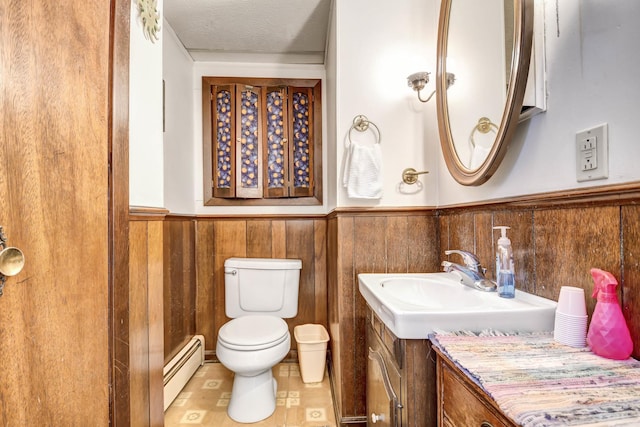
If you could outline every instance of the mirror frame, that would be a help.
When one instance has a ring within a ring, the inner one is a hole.
[[[452,135],[449,119],[447,96],[447,83],[446,70],[447,46],[452,0],[442,0],[438,28],[436,94],[437,116],[440,141],[444,158],[450,173],[458,183],[468,186],[475,186],[483,184],[494,174],[505,155],[510,141],[517,127],[520,117],[524,95],[526,88],[532,51],[534,4],[534,0],[514,0],[514,39],[511,70],[509,85],[505,106],[501,122],[497,129],[495,141],[485,161],[476,169],[469,169],[462,163],[457,154]]]

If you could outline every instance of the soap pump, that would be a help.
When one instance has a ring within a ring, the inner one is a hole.
[[[590,271],[594,281],[594,289],[592,297],[597,298],[597,303],[594,310],[587,334],[587,344],[594,353],[603,357],[616,360],[623,360],[629,358],[633,350],[633,343],[625,320],[619,304],[616,289],[618,282],[611,273],[593,267]]]
[[[515,271],[512,248],[510,239],[506,235],[506,230],[511,228],[507,226],[496,226],[492,229],[501,229],[501,237],[497,240],[496,259],[496,278],[499,296],[505,298],[515,298]]]

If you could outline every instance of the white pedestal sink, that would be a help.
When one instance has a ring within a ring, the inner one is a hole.
[[[497,292],[485,292],[471,288],[460,283],[460,277],[453,273],[410,273],[406,274],[358,274],[359,290],[369,305],[398,338],[409,339],[426,339],[434,330],[455,331],[464,330],[478,332],[489,328],[504,332],[520,332],[553,331],[554,325],[556,302],[545,298],[517,290],[515,298],[509,299],[499,297]]]

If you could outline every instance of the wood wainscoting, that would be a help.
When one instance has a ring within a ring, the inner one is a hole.
[[[350,209],[335,211],[329,216],[327,238],[327,266],[329,286],[329,323],[331,339],[332,371],[337,417],[341,424],[366,425],[366,389],[367,351],[365,342],[366,332],[366,303],[359,293],[357,275],[361,273],[398,273],[436,271],[439,265],[439,247],[438,222],[435,209],[359,210]]]
[[[163,369],[165,362],[164,354],[165,348],[164,327],[167,323],[163,313],[170,312],[167,308],[163,290],[163,282],[167,276],[164,270],[167,264],[164,260],[165,235],[163,219],[167,211],[160,209],[130,208],[129,227],[129,326],[128,330],[129,366],[130,425],[141,426],[164,426]]]
[[[582,286],[590,296],[593,284],[588,269],[596,267],[611,271],[620,281],[619,295],[635,346],[633,356],[640,359],[640,188],[639,184],[517,198],[473,205],[423,208],[370,209],[366,208],[338,209],[326,216],[205,217],[165,215],[160,236],[156,217],[131,219],[131,258],[141,265],[131,267],[131,292],[132,298],[131,332],[145,320],[133,308],[153,307],[151,300],[157,291],[157,262],[163,264],[164,334],[148,332],[149,344],[144,342],[145,334],[131,335],[132,349],[138,342],[153,348],[152,337],[163,340],[165,363],[194,334],[204,334],[207,358],[214,359],[217,329],[228,320],[224,313],[224,260],[230,257],[300,258],[302,262],[298,317],[288,320],[291,332],[297,324],[316,323],[327,327],[330,333],[330,370],[338,423],[343,426],[366,425],[366,350],[365,345],[366,305],[358,290],[357,274],[361,273],[414,272],[438,271],[446,249],[461,249],[475,252],[493,278],[494,245],[499,233],[491,228],[497,225],[511,226],[509,235],[513,243],[518,288],[556,301],[561,286]],[[132,353],[132,403],[136,392],[135,367],[145,363]],[[593,312],[595,301],[587,297],[589,313]],[[142,282],[150,286],[146,291],[137,288]],[[295,357],[296,345],[294,340],[290,357]],[[149,360],[149,370],[158,368]],[[149,263],[149,271],[144,270],[144,263]]]
[[[173,215],[166,217],[163,228],[164,236],[164,249],[163,253],[164,265],[164,363],[166,364],[198,333],[196,323],[195,308],[197,304],[196,295],[196,253],[195,238],[196,220],[190,216],[177,216]]]
[[[198,218],[196,222],[196,248],[197,298],[195,309],[195,320],[197,333],[204,335],[207,359],[214,357],[218,329],[229,320],[225,315],[224,296],[224,261],[231,257],[293,258],[302,260],[302,267],[300,279],[298,315],[293,319],[287,319],[292,337],[294,327],[301,324],[311,323],[320,324],[327,327],[326,229],[326,221],[324,217],[301,217],[257,218]],[[292,351],[297,352],[296,341],[292,339]]]

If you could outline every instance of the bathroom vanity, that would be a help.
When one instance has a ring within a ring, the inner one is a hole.
[[[466,426],[488,427],[539,426],[592,425],[640,425],[640,361],[634,359],[614,360],[601,357],[591,352],[588,347],[571,347],[555,341],[552,332],[530,333],[506,333],[488,331],[477,334],[462,331],[436,333],[430,336],[433,351],[437,354],[437,395],[439,427]]]
[[[398,339],[371,309],[367,306],[367,334],[366,338],[368,355],[367,364],[367,417],[369,426],[398,427],[420,427],[435,426],[437,421],[435,386],[436,382],[435,371],[435,355],[428,339]]]
[[[483,292],[462,284],[459,277],[452,273],[432,273],[382,274],[359,274],[359,289],[367,304],[367,413],[368,425],[396,427],[429,427],[437,425],[436,370],[436,355],[428,335],[437,330],[481,330],[507,324],[519,331],[543,331],[552,329],[556,303],[518,290],[514,299],[501,298],[494,292]]]
[[[449,359],[434,348],[437,354],[437,397],[438,427],[468,426],[473,427],[506,427],[517,426],[510,419],[503,414],[492,399],[479,387],[474,383],[457,367]]]

